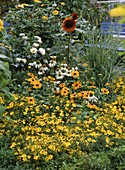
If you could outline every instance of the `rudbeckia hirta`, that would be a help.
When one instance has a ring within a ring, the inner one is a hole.
[[[88,103],[87,107],[91,109],[96,109],[98,107],[96,105],[92,103]]]
[[[34,80],[33,87],[33,88],[38,89],[42,87],[42,85],[37,79],[35,82]]]
[[[65,87],[67,85],[64,83],[62,83],[58,86],[61,88]]]
[[[76,90],[81,87],[81,82],[79,81],[75,82],[72,84],[72,85],[74,89],[75,90]]]
[[[3,24],[3,22],[0,18],[0,30],[3,29],[4,22]]]
[[[35,103],[35,99],[32,97],[28,97],[27,101],[29,105],[30,104],[34,104]]]
[[[34,82],[37,80],[33,77],[32,77],[25,80],[29,81],[31,85],[35,83]]]
[[[77,94],[75,93],[71,94],[70,95],[70,99],[76,99],[77,98]]]
[[[74,78],[77,78],[79,75],[79,71],[75,70],[71,72],[71,76]]]
[[[103,94],[109,94],[109,90],[105,88],[102,88],[101,91]]]
[[[69,89],[67,87],[63,87],[60,92],[61,96],[68,96],[69,92]]]

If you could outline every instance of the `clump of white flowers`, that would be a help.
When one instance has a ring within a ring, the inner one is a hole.
[[[17,63],[18,62],[21,62],[26,63],[28,61],[26,59],[18,58],[16,58]]]

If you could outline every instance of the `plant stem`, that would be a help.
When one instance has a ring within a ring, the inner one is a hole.
[[[70,59],[70,49],[71,37],[71,33],[69,34],[68,45],[68,50],[67,61],[69,65]]]

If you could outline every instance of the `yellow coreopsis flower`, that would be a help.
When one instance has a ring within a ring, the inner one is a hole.
[[[59,13],[59,11],[57,10],[55,10],[51,13],[54,15],[58,15]]]
[[[53,159],[53,155],[48,155],[47,157],[46,155],[45,161],[48,161]]]
[[[40,0],[34,0],[34,2],[38,3],[42,3],[41,2]]]
[[[109,13],[111,17],[118,17],[122,16],[120,17],[125,16],[125,6],[119,6],[113,9],[111,9]]]
[[[61,5],[64,6],[65,4],[65,2],[61,2]]]
[[[4,24],[2,20],[0,18],[0,30],[4,28]]]
[[[48,16],[43,16],[42,19],[44,20],[48,20]]]

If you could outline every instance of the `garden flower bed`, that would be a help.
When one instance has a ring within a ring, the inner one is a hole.
[[[1,145],[0,158],[1,163],[0,169],[11,170],[25,169],[26,170],[47,170],[51,169],[56,170],[76,170],[94,170],[98,169],[103,170],[120,169],[124,169],[125,165],[125,107],[125,82],[124,69],[120,74],[113,68],[119,64],[122,68],[124,65],[124,57],[120,57],[122,61],[119,61],[119,54],[116,47],[119,40],[114,41],[110,36],[101,37],[99,33],[99,16],[97,24],[91,20],[92,12],[88,18],[83,9],[87,10],[87,6],[86,2],[79,3],[69,1],[59,2],[34,0],[31,4],[20,4],[10,9],[4,19],[11,25],[6,29],[1,19],[0,21],[1,36],[0,53],[0,93],[0,147]],[[105,41],[111,48],[105,49],[96,47],[90,48],[85,46],[86,40],[95,44],[101,43]],[[94,16],[98,15],[104,17],[104,13],[97,8]],[[91,13],[94,9],[90,5]]]

